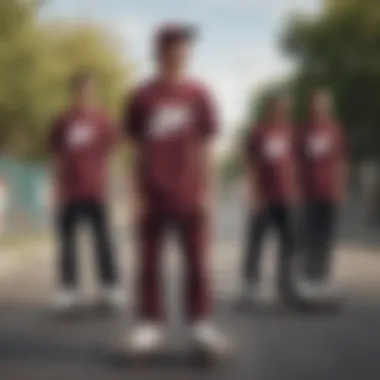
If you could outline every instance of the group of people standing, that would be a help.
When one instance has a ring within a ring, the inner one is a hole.
[[[249,197],[252,213],[249,223],[244,265],[244,277],[243,300],[261,299],[264,291],[260,286],[260,264],[261,248],[264,235],[270,225],[275,228],[279,239],[278,289],[286,301],[296,305],[308,300],[320,301],[329,299],[333,296],[330,284],[331,256],[336,220],[340,204],[344,201],[347,177],[347,162],[346,143],[344,133],[333,117],[331,97],[327,91],[318,89],[312,95],[306,125],[295,126],[289,118],[289,104],[286,95],[276,94],[270,99],[264,112],[264,119],[250,130],[246,145],[246,163],[249,186]],[[295,261],[302,265],[296,268]]]
[[[195,30],[185,25],[166,25],[158,30],[154,44],[156,75],[139,86],[128,96],[120,129],[114,127],[107,116],[97,107],[95,79],[90,72],[75,74],[70,83],[72,104],[53,124],[49,139],[54,161],[58,200],[57,215],[57,231],[61,246],[60,261],[61,288],[54,299],[54,306],[59,311],[69,311],[79,305],[77,270],[76,231],[79,222],[86,221],[93,229],[99,274],[103,287],[100,303],[118,309],[126,306],[126,294],[121,284],[113,250],[106,209],[107,157],[119,139],[118,129],[130,141],[133,148],[133,209],[136,235],[137,277],[136,312],[139,322],[124,341],[124,348],[129,352],[140,354],[152,353],[162,348],[166,341],[164,325],[165,314],[160,266],[163,241],[168,228],[174,230],[179,237],[185,261],[185,312],[193,340],[197,347],[213,355],[223,355],[231,351],[231,342],[213,323],[207,259],[209,236],[209,206],[213,195],[212,142],[219,129],[218,117],[211,95],[204,85],[186,76],[185,71]],[[343,196],[345,159],[343,133],[332,118],[330,98],[320,91],[313,97],[308,125],[298,131],[290,124],[287,97],[276,95],[268,105],[263,122],[252,127],[245,146],[251,216],[244,265],[243,299],[248,300],[256,297],[260,282],[260,254],[263,237],[270,224],[277,228],[280,240],[279,288],[287,300],[320,294],[327,283],[331,240],[337,207]],[[302,203],[305,209],[308,253],[302,286],[294,287],[291,265],[297,245],[291,213]]]

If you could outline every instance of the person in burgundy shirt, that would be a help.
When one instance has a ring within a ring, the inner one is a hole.
[[[332,104],[330,94],[324,90],[318,90],[313,94],[310,107],[308,123],[300,129],[299,138],[299,158],[301,186],[306,219],[306,280],[302,285],[304,295],[313,298],[324,298],[332,296],[329,280],[333,238],[337,212],[345,197],[347,169],[346,137],[344,131],[332,116]]]
[[[59,261],[60,283],[61,287],[54,300],[54,307],[59,311],[70,311],[78,306],[80,302],[80,297],[78,293],[78,285],[76,236],[78,232],[79,223],[84,221],[91,227],[95,243],[98,272],[103,285],[102,303],[114,307],[122,306],[124,302],[124,292],[119,288],[117,271],[107,219],[106,202],[108,177],[107,168],[107,158],[116,141],[116,130],[104,112],[97,108],[94,78],[91,73],[83,71],[74,75],[70,82],[71,103],[67,110],[57,117],[50,130],[49,143],[53,158],[55,193],[57,204],[57,231],[61,249]]]
[[[135,216],[138,227],[138,257],[140,262],[137,305],[140,323],[133,331],[127,342],[127,349],[143,355],[161,349],[164,343],[163,320],[164,316],[162,291],[163,279],[160,272],[163,240],[168,226],[174,228],[179,236],[185,260],[185,313],[192,327],[194,342],[201,348],[212,354],[224,354],[227,349],[227,340],[210,321],[211,306],[207,264],[208,238],[208,212],[210,188],[211,141],[218,131],[218,123],[211,96],[203,84],[189,78],[185,74],[194,29],[185,25],[166,25],[158,30],[155,42],[156,75],[136,88],[128,100],[125,112],[125,131],[135,147]]]
[[[260,275],[260,268],[263,240],[269,227],[273,226],[277,232],[280,250],[279,254],[278,289],[284,300],[288,302],[295,300],[292,287],[292,262],[295,246],[295,240],[292,214],[298,199],[298,183],[296,174],[295,139],[295,132],[293,126],[289,121],[288,97],[281,93],[273,93],[267,99],[262,120],[250,128],[246,144],[245,152],[249,194],[250,212],[248,228],[247,244],[243,262],[243,286],[241,300],[244,304],[253,302],[264,301],[268,296],[267,288],[261,280]]]

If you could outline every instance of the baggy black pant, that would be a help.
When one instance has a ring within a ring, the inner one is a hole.
[[[305,230],[304,251],[304,266],[307,278],[311,280],[325,280],[330,276],[333,243],[335,234],[336,220],[336,205],[328,201],[320,200],[308,202],[305,209]]]
[[[282,204],[273,204],[268,206],[260,212],[250,215],[247,230],[247,237],[245,255],[243,263],[243,277],[247,283],[258,283],[260,280],[260,269],[263,240],[269,228],[273,226],[277,233],[279,240],[278,281],[279,290],[286,292],[289,291],[291,286],[292,268],[292,261],[295,250],[295,236],[293,226],[293,212],[290,206]]]
[[[78,269],[77,234],[79,224],[83,222],[88,224],[91,228],[95,251],[98,274],[101,281],[104,285],[113,285],[117,280],[117,270],[107,217],[106,207],[102,202],[88,201],[78,201],[69,203],[62,205],[58,211],[57,220],[57,233],[60,245],[59,266],[59,273],[61,285],[70,287],[78,285]]]

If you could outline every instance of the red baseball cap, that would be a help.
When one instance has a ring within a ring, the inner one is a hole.
[[[156,33],[155,40],[156,47],[160,50],[178,42],[189,42],[193,41],[196,37],[196,29],[194,26],[186,24],[165,24],[158,29]]]

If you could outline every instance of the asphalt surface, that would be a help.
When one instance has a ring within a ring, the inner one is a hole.
[[[346,300],[341,312],[330,314],[306,315],[275,307],[259,312],[239,313],[233,303],[239,287],[239,264],[243,223],[243,207],[238,205],[233,197],[222,201],[217,215],[216,242],[212,259],[212,277],[215,289],[217,321],[237,340],[237,354],[230,360],[211,366],[196,360],[187,341],[187,332],[180,316],[180,289],[176,284],[180,277],[180,256],[174,253],[176,247],[170,247],[170,253],[166,259],[165,274],[168,295],[170,349],[159,360],[141,363],[120,363],[114,355],[114,350],[122,335],[134,323],[129,312],[117,316],[88,313],[71,320],[61,320],[51,315],[46,307],[54,281],[52,270],[54,259],[51,246],[42,246],[20,264],[19,269],[1,280],[0,327],[0,379],[26,379],[83,380],[153,379],[288,380],[378,380],[380,376],[380,331],[379,326],[380,304],[380,246],[377,232],[364,226],[355,203],[342,214],[336,276]],[[127,286],[132,286],[135,271],[130,242],[122,233],[118,240]],[[272,267],[274,246],[269,241],[266,266]],[[86,288],[91,297],[94,287],[91,278]],[[84,266],[85,278],[91,277],[91,270]]]

